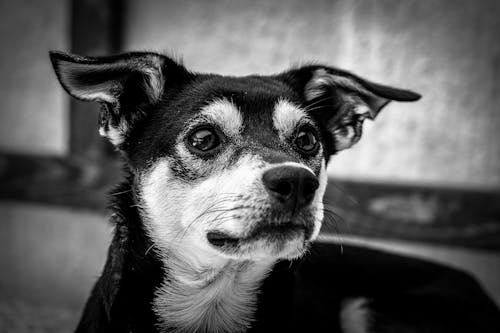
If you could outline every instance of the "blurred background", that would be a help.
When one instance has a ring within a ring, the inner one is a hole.
[[[500,42],[500,1],[416,0],[343,1],[323,0],[252,0],[175,1],[149,0],[45,0],[0,0],[0,7],[0,206],[0,332],[66,332],[74,328],[84,302],[103,265],[111,230],[106,221],[105,194],[120,177],[118,155],[97,133],[97,106],[70,100],[56,81],[48,57],[48,50],[60,50],[89,55],[104,55],[133,50],[152,50],[180,57],[190,70],[235,75],[276,73],[296,63],[316,61],[349,70],[374,81],[417,91],[424,96],[418,103],[390,103],[373,123],[365,123],[364,137],[357,145],[332,159],[329,168],[331,178],[325,201],[339,214],[335,221],[327,221],[322,233],[323,241],[350,242],[429,258],[471,271],[500,305]]]

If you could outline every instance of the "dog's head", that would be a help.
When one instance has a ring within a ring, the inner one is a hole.
[[[99,124],[99,133],[110,140],[123,154],[134,176],[134,186],[147,232],[160,250],[172,250],[200,261],[216,257],[237,259],[292,258],[299,256],[319,232],[323,217],[322,201],[327,179],[326,166],[330,156],[356,143],[361,136],[363,120],[374,118],[389,101],[414,101],[420,97],[416,93],[372,83],[347,72],[320,65],[311,65],[293,69],[277,75],[233,77],[192,73],[168,57],[152,53],[130,53],[114,57],[88,58],[53,52],[51,58],[61,84],[73,96],[82,100],[100,102],[102,106]]]

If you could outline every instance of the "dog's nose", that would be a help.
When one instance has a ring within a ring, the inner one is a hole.
[[[293,210],[302,208],[311,202],[318,187],[319,183],[316,176],[305,168],[290,166],[278,166],[265,171],[262,177],[263,183],[268,193],[277,201],[287,209]]]

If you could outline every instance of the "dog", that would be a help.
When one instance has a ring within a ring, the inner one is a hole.
[[[374,119],[389,101],[411,102],[421,98],[416,93],[371,82],[349,72],[318,64],[298,66],[276,75],[235,77],[190,72],[178,61],[157,53],[138,52],[106,57],[85,57],[53,51],[49,54],[59,82],[70,95],[80,100],[100,102],[99,133],[115,146],[125,162],[126,178],[115,190],[110,204],[115,230],[105,266],[89,297],[76,332],[341,332],[345,333],[436,332],[500,332],[500,311],[475,280],[464,272],[422,260],[354,246],[313,242],[319,234],[325,210],[323,199],[327,181],[326,167],[331,157],[356,143],[361,138],[363,121]]]

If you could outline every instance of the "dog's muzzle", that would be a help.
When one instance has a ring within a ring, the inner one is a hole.
[[[214,230],[207,234],[207,240],[214,246],[220,248],[233,248],[244,243],[248,243],[260,239],[265,239],[271,242],[281,243],[294,239],[301,238],[305,241],[309,239],[314,229],[314,218],[310,213],[308,209],[312,202],[319,185],[317,178],[314,174],[305,168],[287,165],[272,168],[264,172],[262,176],[262,183],[269,197],[269,206],[263,218],[256,222],[254,228],[247,234],[242,237],[236,237],[223,232]]]

